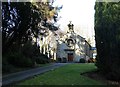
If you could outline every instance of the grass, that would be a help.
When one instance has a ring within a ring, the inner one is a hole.
[[[69,64],[64,66],[51,71],[45,73],[40,75],[34,76],[34,77],[23,81],[16,84],[17,85],[105,85],[105,84],[99,81],[94,80],[90,78],[83,76],[80,74],[82,73],[90,71],[97,69],[96,68],[94,64],[80,64],[74,63],[76,64]]]

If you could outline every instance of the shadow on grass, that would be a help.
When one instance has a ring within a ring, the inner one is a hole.
[[[100,81],[107,84],[108,85],[116,85],[120,86],[120,82],[119,81],[115,81],[107,80],[104,75],[103,75],[97,70],[92,71],[83,73],[80,74],[82,75],[92,79]]]

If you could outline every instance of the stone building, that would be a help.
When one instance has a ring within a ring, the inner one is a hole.
[[[69,26],[68,24],[69,29],[66,34],[65,33],[62,37],[61,36],[57,42],[57,60],[61,62],[79,62],[80,59],[83,58],[86,60],[88,60],[91,56],[92,58],[92,51],[90,50],[91,48],[90,44],[84,39],[86,38],[84,38],[79,35],[75,33],[73,27],[74,25],[70,22]]]
[[[87,62],[89,58],[93,58],[93,50],[90,44],[85,40],[85,51],[86,57],[85,55]]]

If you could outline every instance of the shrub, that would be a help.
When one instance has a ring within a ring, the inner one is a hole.
[[[51,62],[50,61],[50,60],[47,55],[41,54],[39,54],[36,58],[35,56],[35,60],[37,64],[43,64]]]
[[[13,65],[15,66],[22,67],[30,67],[34,65],[34,61],[33,61],[29,58],[27,58],[20,53],[15,53],[11,54],[8,58],[8,62]]]
[[[82,57],[79,61],[79,63],[85,63],[85,59],[83,58]]]
[[[62,62],[61,58],[57,58],[58,62]]]
[[[88,61],[88,63],[94,63],[94,59],[93,58],[89,58]]]
[[[67,62],[67,58],[64,57],[63,59],[63,63],[66,63]]]
[[[8,58],[4,57],[2,59],[2,73],[11,72],[12,72],[12,71],[14,68],[14,66],[8,63],[7,59]]]
[[[24,56],[32,58],[38,55],[39,54],[39,50],[37,46],[35,45],[37,44],[32,45],[32,43],[28,41],[25,45],[24,43],[24,45],[21,50],[21,51]]]
[[[54,63],[57,62],[56,60],[52,59],[50,59],[50,62]]]
[[[3,64],[2,67],[2,73],[4,74],[5,73],[12,72],[14,70],[14,66],[10,64]]]

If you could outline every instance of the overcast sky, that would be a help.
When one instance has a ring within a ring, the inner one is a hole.
[[[55,4],[53,5],[63,5],[63,7],[60,12],[59,15],[62,17],[58,23],[60,23],[61,26],[59,27],[64,31],[65,31],[69,28],[67,28],[67,23],[68,25],[69,21],[72,21],[73,25],[74,23],[74,28],[75,32],[87,39],[90,38],[94,44],[93,38],[94,40],[93,35],[94,37],[94,15],[95,11],[94,10],[95,0],[56,0]]]

